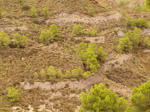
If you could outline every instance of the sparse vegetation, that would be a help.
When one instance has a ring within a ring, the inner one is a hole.
[[[10,37],[3,31],[1,31],[0,34],[0,47],[1,49],[8,48],[10,43]]]
[[[22,48],[26,47],[28,43],[28,38],[27,40],[26,36],[18,34],[16,34],[12,37],[14,38],[14,43],[17,47]]]
[[[150,79],[150,63],[149,65],[150,59],[149,53],[150,45],[149,20],[150,20],[148,7],[143,7],[143,0],[137,1],[136,0],[125,2],[121,1],[119,6],[118,2],[108,2],[104,0],[47,0],[43,1],[39,0],[0,0],[0,26],[0,112],[9,112],[16,111],[20,112],[29,111],[39,111],[43,112],[47,111],[58,112],[79,112],[79,107],[81,107],[80,111],[86,112],[87,107],[93,109],[92,112],[100,111],[117,112],[137,112],[141,111],[141,106],[143,112],[149,112],[150,109],[145,106],[147,100],[148,102],[148,93],[142,94],[149,89],[139,90],[141,84]],[[124,96],[128,101],[128,106],[126,111],[125,109],[124,100],[117,100]],[[106,86],[101,86],[93,87],[94,95],[89,90],[90,87],[100,83],[104,84]],[[86,97],[81,105],[80,97],[82,96],[81,92],[84,92]],[[133,87],[139,87],[134,93],[130,101],[129,101]],[[119,53],[115,52],[118,44],[118,49]],[[129,14],[129,19],[126,18]],[[137,3],[141,4],[135,6]],[[120,54],[125,52],[127,54]],[[143,87],[148,87],[147,85]]]
[[[47,45],[47,44],[51,43],[55,40],[59,40],[58,39],[60,36],[61,35],[57,32],[59,31],[58,27],[54,24],[52,24],[48,30],[42,30],[41,34],[39,38],[39,41],[42,43]]]

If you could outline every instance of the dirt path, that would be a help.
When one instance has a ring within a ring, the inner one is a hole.
[[[62,23],[66,24],[64,23],[74,23],[78,22],[87,23],[95,24],[105,21],[105,22],[111,20],[118,20],[123,16],[121,14],[117,13],[115,13],[115,14],[104,17],[104,16],[90,17],[85,17],[81,18],[77,16],[75,18],[73,17],[59,17],[55,19],[50,19],[45,22],[48,24],[50,22]]]

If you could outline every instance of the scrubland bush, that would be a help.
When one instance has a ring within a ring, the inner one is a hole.
[[[59,40],[57,39],[61,36],[60,35],[58,32],[59,30],[57,26],[53,24],[53,25],[50,26],[50,29],[46,30],[42,30],[41,34],[39,38],[39,41],[44,44],[48,44],[53,42],[55,40]]]
[[[0,34],[0,49],[7,48],[9,47],[10,41],[9,39],[11,38],[3,31],[1,31]]]
[[[47,19],[49,15],[49,10],[46,8],[43,9],[44,14],[44,18]]]
[[[145,18],[132,19],[131,17],[127,17],[126,21],[126,25],[132,28],[136,27],[141,28],[148,28],[149,26],[148,20],[147,22]]]
[[[30,6],[27,4],[25,4],[22,6],[22,10],[30,10]]]
[[[27,46],[28,42],[28,39],[25,37],[27,36],[21,35],[17,33],[18,34],[16,34],[13,36],[14,40],[14,44],[18,46],[17,47],[23,48]]]
[[[79,112],[125,112],[125,111],[127,107],[127,102],[124,97],[120,97],[119,99],[118,95],[114,92],[111,92],[109,88],[108,90],[104,85],[100,84],[101,85],[95,85],[93,88],[92,86],[90,92],[86,94],[87,93],[82,92],[81,99],[82,102]]]
[[[10,89],[9,89],[8,93],[8,97],[12,103],[13,102],[19,101],[19,95],[18,90],[17,90],[14,88]]]
[[[98,35],[96,30],[95,29],[93,30],[87,30],[87,35],[90,37],[96,37]]]
[[[79,25],[75,25],[73,28],[73,30],[72,35],[75,36],[82,36],[83,34],[83,28],[81,24],[77,24]]]
[[[88,70],[92,72],[98,72],[99,70],[100,65],[99,64],[98,59],[102,61],[105,61],[106,56],[106,52],[104,51],[102,47],[98,48],[97,44],[96,44],[93,42],[88,45],[85,43],[81,42],[79,45],[77,53],[82,60],[86,67],[86,70]]]
[[[37,11],[35,7],[32,7],[31,10],[31,17],[33,18],[37,17]]]
[[[94,9],[93,8],[89,8],[88,11],[88,15],[93,17],[94,15]]]

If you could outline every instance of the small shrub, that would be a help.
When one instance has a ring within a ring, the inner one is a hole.
[[[117,47],[117,51],[121,53],[124,52],[130,52],[132,49],[133,48],[132,43],[129,38],[130,37],[124,37],[126,38],[121,38],[119,41],[119,45]]]
[[[42,79],[46,79],[46,73],[44,69],[41,69],[40,74]]]
[[[53,24],[53,25],[50,26],[50,29],[46,30],[42,30],[41,34],[39,38],[39,41],[44,44],[48,44],[53,42],[55,40],[59,40],[57,39],[61,36],[60,35],[58,32],[59,30],[57,26]]]
[[[8,48],[10,43],[9,37],[10,38],[4,31],[1,31],[0,34],[0,47],[1,49],[6,48]]]
[[[44,18],[47,19],[49,15],[48,16],[49,10],[46,8],[43,9],[44,14]]]
[[[65,77],[66,79],[70,79],[71,77],[72,76],[70,71],[68,69],[65,73]]]
[[[72,32],[73,36],[82,36],[83,34],[83,29],[81,24],[77,24],[79,25],[75,25],[73,28],[73,34]]]
[[[14,88],[10,89],[9,88],[8,97],[12,103],[13,102],[19,101],[19,95],[18,90],[17,90]]]
[[[144,47],[150,49],[150,38],[149,37],[145,37],[144,40]]]
[[[0,20],[2,17],[2,10],[0,8]]]
[[[32,7],[31,10],[31,17],[33,18],[37,17],[37,12],[35,7]]]
[[[18,34],[15,34],[13,38],[14,38],[14,44],[18,46],[17,47],[23,48],[27,46],[28,42],[28,38],[27,40],[26,36]]]
[[[124,1],[120,1],[119,4],[120,7],[124,7],[125,3]]]
[[[87,35],[90,37],[96,37],[97,36],[97,32],[94,28],[94,30],[87,30]]]
[[[94,15],[94,9],[93,8],[89,8],[88,11],[88,15],[93,17]]]
[[[30,10],[30,6],[27,4],[25,4],[22,6],[22,10]]]

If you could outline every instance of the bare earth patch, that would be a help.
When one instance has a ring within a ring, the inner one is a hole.
[[[131,59],[132,55],[133,54],[124,54],[122,55],[121,55],[118,59],[110,61],[105,63],[103,67],[103,71],[105,72],[109,70],[113,67],[116,67],[114,68],[120,67],[123,63],[123,62],[128,60]]]
[[[106,21],[104,22],[111,20],[118,20],[123,16],[121,14],[117,13],[115,13],[115,14],[104,17],[104,16],[90,17],[81,17],[83,18],[76,17],[78,18],[70,17],[61,17],[54,19],[50,19],[46,21],[47,25],[49,22],[64,23],[64,24],[67,23],[75,23],[77,22],[88,23],[94,24],[102,22]]]
[[[145,49],[144,52],[145,53],[150,53],[150,50],[149,49]]]
[[[3,31],[12,32],[17,30],[24,31],[29,29],[25,26],[21,26],[19,27],[10,27],[0,28],[0,31]]]

